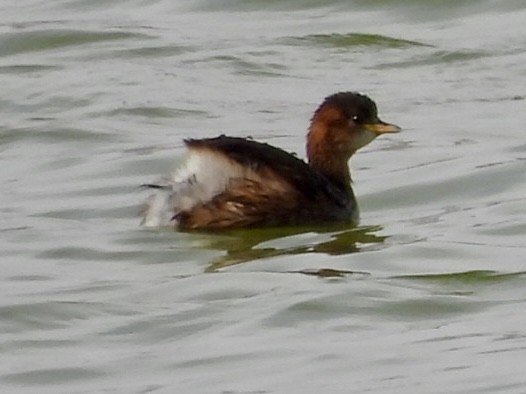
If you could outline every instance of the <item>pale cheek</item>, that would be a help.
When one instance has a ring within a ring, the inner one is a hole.
[[[356,151],[369,143],[374,140],[377,136],[376,134],[368,130],[363,130],[358,134],[357,134],[353,141],[353,146]]]

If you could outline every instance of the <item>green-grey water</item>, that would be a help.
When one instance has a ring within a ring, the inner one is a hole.
[[[521,0],[392,1],[238,0],[5,1],[0,6],[0,269],[0,392],[5,393],[190,393],[246,394],[287,393],[526,393],[524,366],[526,358],[526,91],[526,4]],[[379,138],[350,161],[362,218],[359,227],[256,229],[215,234],[181,233],[140,228],[138,214],[145,193],[139,186],[169,172],[184,159],[183,138],[212,136],[223,133],[266,141],[304,157],[305,133],[312,111],[326,95],[343,90],[358,90],[376,99],[383,119],[403,126],[403,133]]]

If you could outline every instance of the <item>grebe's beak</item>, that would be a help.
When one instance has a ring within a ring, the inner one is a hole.
[[[378,120],[378,121],[374,123],[370,123],[363,125],[365,129],[377,135],[389,133],[397,133],[401,131],[401,128],[393,124],[386,123],[380,120]]]

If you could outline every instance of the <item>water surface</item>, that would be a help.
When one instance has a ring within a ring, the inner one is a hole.
[[[0,180],[2,184],[0,214],[0,345],[3,355],[0,371],[2,393],[347,393],[351,392],[518,393],[526,391],[523,363],[526,356],[525,308],[526,300],[526,188],[525,91],[526,7],[522,1],[328,1],[134,1],[4,1],[0,7]],[[358,227],[259,229],[221,234],[186,234],[140,228],[137,214],[145,194],[139,186],[167,173],[184,159],[183,138],[227,134],[266,141],[304,157],[304,136],[312,111],[326,95],[343,90],[358,90],[376,99],[383,119],[403,126],[403,133],[379,138],[351,160],[351,169],[363,219]]]

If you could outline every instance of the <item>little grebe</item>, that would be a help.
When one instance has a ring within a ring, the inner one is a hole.
[[[382,122],[378,117],[376,104],[367,96],[352,92],[341,92],[327,97],[313,115],[307,137],[307,149],[308,163],[276,147],[243,138],[222,136],[205,139],[189,139],[184,141],[189,151],[189,156],[184,166],[159,184],[144,185],[157,191],[146,202],[143,212],[143,224],[148,227],[174,225],[181,230],[216,230],[241,227],[316,224],[335,222],[352,222],[358,220],[358,206],[352,189],[348,161],[355,152],[381,134],[400,132],[399,126]]]

